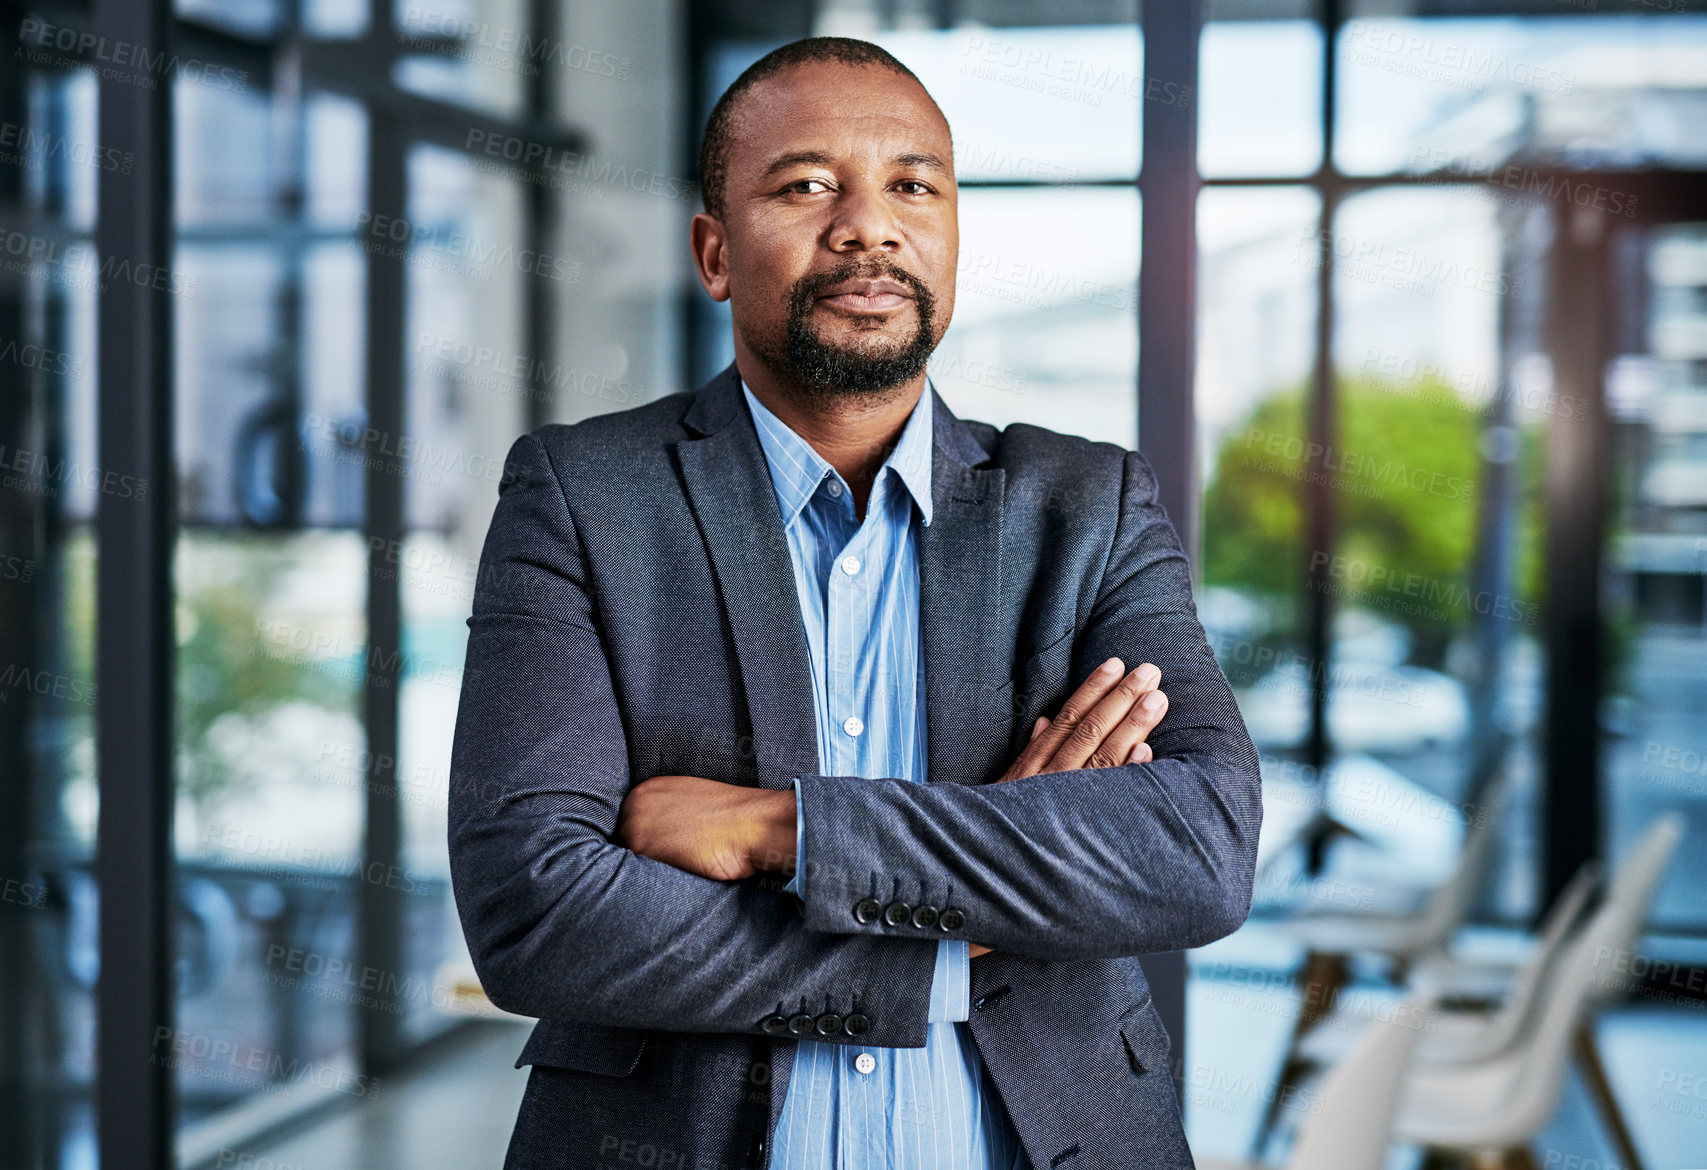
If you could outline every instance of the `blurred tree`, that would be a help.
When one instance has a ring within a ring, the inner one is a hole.
[[[1328,578],[1343,600],[1364,601],[1412,631],[1418,661],[1439,663],[1451,636],[1471,614],[1470,563],[1474,550],[1483,430],[1480,410],[1440,382],[1397,383],[1361,376],[1338,380],[1337,440],[1329,450],[1315,450],[1306,438],[1304,385],[1266,397],[1221,446],[1204,502],[1204,582],[1268,596],[1281,616],[1299,612],[1288,600],[1305,588],[1308,572],[1303,510],[1310,480],[1325,476],[1334,492],[1338,540]],[[1500,601],[1522,625],[1539,590],[1541,434],[1534,426],[1522,430],[1519,452],[1522,509],[1515,576],[1521,596]]]
[[[196,556],[206,575],[191,588],[181,588],[178,604],[177,718],[179,789],[199,804],[242,787],[254,770],[234,767],[229,753],[209,731],[234,715],[256,720],[294,701],[305,701],[336,711],[358,711],[361,663],[318,663],[282,647],[270,647],[262,633],[267,601],[278,576],[292,568],[292,552],[270,540],[235,536],[206,541],[187,536],[196,546],[179,554]],[[208,563],[218,564],[219,572],[205,572]]]

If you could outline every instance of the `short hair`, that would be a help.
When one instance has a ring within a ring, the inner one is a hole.
[[[708,116],[699,151],[698,164],[702,203],[706,211],[719,219],[724,217],[728,156],[731,143],[733,115],[741,97],[756,84],[796,65],[831,62],[855,66],[880,66],[910,78],[924,87],[915,74],[885,49],[869,41],[837,36],[816,36],[793,41],[767,53],[742,72],[721,95]]]

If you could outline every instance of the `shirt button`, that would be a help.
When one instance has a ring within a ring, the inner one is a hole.
[[[855,716],[850,716],[844,721],[843,726],[846,733],[851,736],[858,736],[863,731],[864,725],[862,720]]]
[[[840,562],[840,567],[845,574],[851,576],[857,574],[861,566],[860,558],[850,555],[843,558]]]
[[[826,489],[831,497],[835,498],[840,496],[843,490],[841,482],[837,479],[831,478],[826,482]]]
[[[869,1053],[862,1052],[856,1057],[854,1064],[857,1071],[862,1074],[869,1074],[874,1071],[876,1064],[875,1058]]]

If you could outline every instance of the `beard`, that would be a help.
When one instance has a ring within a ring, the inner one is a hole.
[[[785,336],[749,339],[753,352],[778,376],[801,387],[811,398],[824,400],[863,396],[875,397],[920,375],[936,345],[933,295],[921,279],[887,261],[873,262],[851,259],[827,271],[802,277],[789,292]],[[899,341],[885,335],[886,319],[858,318],[852,324],[861,337],[840,345],[825,341],[814,328],[811,314],[821,291],[852,278],[890,278],[912,290],[917,326],[909,338]]]

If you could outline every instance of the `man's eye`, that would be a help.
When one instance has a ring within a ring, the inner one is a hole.
[[[931,189],[924,182],[917,180],[902,180],[899,186],[919,188],[918,190],[905,192],[911,194],[922,194],[929,193]]]
[[[825,184],[825,180],[814,178],[798,180],[790,184],[785,190],[794,193],[810,194],[815,192],[802,190],[803,187],[812,184]]]

